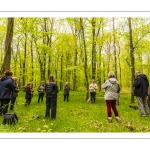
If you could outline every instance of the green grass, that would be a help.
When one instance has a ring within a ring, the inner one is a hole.
[[[108,123],[107,119],[106,106],[105,101],[103,97],[103,93],[97,93],[96,98],[96,103],[90,103],[85,101],[85,92],[77,92],[71,91],[70,94],[69,103],[63,101],[63,93],[59,92],[58,96],[57,111],[57,116],[56,120],[50,120],[44,119],[46,105],[45,104],[45,96],[44,98],[44,102],[39,104],[37,102],[38,97],[37,92],[35,92],[29,107],[24,107],[25,100],[24,95],[25,97],[25,92],[20,92],[16,102],[20,103],[14,107],[14,111],[15,111],[19,118],[19,122],[14,125],[10,126],[1,124],[0,127],[0,132],[29,132],[33,133],[38,132],[52,132],[56,133],[57,132],[61,133],[66,132],[80,133],[87,132],[94,133],[99,132],[103,133],[104,132],[110,133],[111,132],[150,132],[150,118],[140,118],[139,114],[139,110],[135,110],[129,107],[130,103],[130,94],[121,93],[120,100],[120,105],[116,107],[123,122],[119,123],[115,120],[114,113],[113,116],[113,123]],[[4,117],[0,116],[0,122],[2,123],[3,118]],[[40,116],[40,119],[36,118],[36,115]],[[137,105],[137,103],[134,104]]]

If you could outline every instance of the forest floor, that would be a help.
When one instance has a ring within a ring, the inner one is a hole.
[[[139,110],[129,107],[130,103],[130,94],[126,93],[121,93],[120,98],[120,105],[116,105],[122,122],[116,122],[114,114],[112,115],[113,119],[113,123],[108,123],[106,109],[106,104],[104,98],[104,93],[98,92],[96,96],[96,103],[90,103],[85,100],[85,92],[78,92],[70,91],[69,103],[63,101],[63,92],[60,91],[58,94],[57,109],[57,118],[54,120],[48,120],[44,118],[46,105],[44,96],[44,101],[38,104],[37,102],[38,96],[37,92],[35,92],[31,102],[30,106],[27,107],[24,105],[25,101],[25,92],[20,92],[17,98],[17,104],[14,108],[14,112],[18,115],[19,120],[16,124],[11,126],[2,124],[3,118],[4,117],[0,116],[0,121],[1,123],[0,128],[0,132],[7,133],[12,133],[16,132],[23,133],[25,132],[30,133],[48,132],[55,133],[95,133],[121,133],[150,132],[150,118],[141,118],[139,114]],[[134,106],[138,106],[137,105],[136,99]]]

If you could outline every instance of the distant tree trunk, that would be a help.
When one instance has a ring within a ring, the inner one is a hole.
[[[75,42],[74,55],[74,66],[76,67],[77,65],[77,57],[78,53],[77,48],[77,26],[74,20],[75,26],[75,33],[74,38]],[[73,89],[75,92],[76,88],[76,80],[77,74],[76,76],[77,71],[76,73],[76,68],[73,70]]]
[[[62,80],[63,74],[63,56],[61,56],[61,60],[60,65],[61,65],[60,72],[60,90],[64,89],[63,88]]]
[[[19,53],[19,46],[20,42],[19,44],[19,39],[18,37],[18,42],[16,44],[16,51],[15,53],[12,48],[12,52],[12,58],[14,62],[13,66],[14,70],[13,72],[13,76],[18,76],[17,73],[17,68],[18,70],[17,66],[18,68],[17,63],[17,61]]]
[[[76,76],[77,78],[76,72],[76,68],[73,70],[73,89],[75,92],[76,88]],[[74,66],[76,67],[77,65],[77,41],[75,41],[75,45],[74,58]]]
[[[120,86],[121,88],[122,86],[122,73],[120,60],[120,47],[119,45],[118,56],[118,61],[119,65],[118,63],[119,69],[119,74],[120,82],[119,80]]]
[[[83,43],[84,55],[84,71],[85,75],[86,87],[86,101],[88,99],[89,95],[89,84],[88,80],[87,67],[87,51],[86,53],[87,50],[86,49],[85,36],[83,25],[83,21],[81,17],[80,19],[80,24],[82,36]]]
[[[113,36],[114,42],[113,40],[114,53],[114,69],[116,77],[117,79],[117,60],[116,47],[116,43],[115,30],[115,21],[113,17]]]
[[[73,64],[75,68],[74,67],[72,74],[73,72],[73,91],[77,90],[76,89],[76,85],[77,71],[76,67],[77,65],[77,60],[78,52],[78,48],[77,43],[78,45],[77,41],[78,39],[79,25],[79,19],[77,18],[73,18],[73,26],[71,23],[70,25],[74,39],[74,59]]]
[[[11,46],[13,35],[14,22],[14,18],[8,18],[7,30],[6,34],[5,45],[4,57],[4,61],[1,68],[0,73],[1,76],[5,70],[9,70],[10,69],[11,55]]]
[[[34,79],[34,73],[33,68],[34,70],[33,63],[33,41],[31,39],[31,69],[32,67],[31,74],[31,81],[35,80]],[[33,39],[33,38],[32,37],[32,39]]]
[[[48,46],[49,44],[50,50],[48,53],[48,65],[47,63],[48,68],[47,73],[49,78],[50,73],[51,75],[51,70],[50,66],[51,58],[52,44],[53,30],[54,22],[54,18],[50,19],[49,20],[50,24],[50,28],[48,31],[48,28],[46,25],[45,30],[47,32],[49,31],[50,32],[49,36],[47,33],[47,44]]]
[[[99,49],[99,54],[98,58],[99,64],[97,72],[98,88],[99,92],[101,91],[101,70],[102,66],[100,65],[102,65],[101,58],[102,54],[101,53],[102,49],[102,45]]]
[[[111,39],[110,37],[110,42],[108,42],[107,51],[107,63],[108,61],[107,73],[107,75],[109,71],[110,73],[110,56],[111,44]]]
[[[23,82],[23,86],[27,86],[25,85],[26,81],[26,64],[27,50],[27,34],[25,32],[25,36],[24,49],[24,54],[23,67],[23,74],[22,78]]]
[[[99,36],[98,44],[98,48],[99,52],[97,53],[99,53],[98,58],[98,68],[97,73],[98,87],[99,93],[101,90],[101,86],[102,82],[101,84],[102,80],[101,81],[102,77],[101,79],[102,71],[102,58],[101,60],[102,54],[102,48],[104,40],[104,35],[103,37],[104,33],[104,30],[103,19],[102,19],[99,25],[99,29],[101,26],[101,32],[99,32],[98,31],[97,36]]]
[[[95,79],[96,73],[96,35],[95,31],[96,25],[96,18],[92,18],[92,79]]]
[[[132,23],[131,18],[128,18],[129,28],[129,35],[130,49],[130,54],[131,68],[131,103],[134,103],[134,96],[133,91],[134,93],[133,89],[134,91],[133,84],[135,78],[135,74],[134,59],[134,49],[133,45],[132,30]]]

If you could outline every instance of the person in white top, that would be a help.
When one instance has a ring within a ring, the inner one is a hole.
[[[95,104],[96,96],[96,90],[98,89],[97,84],[96,84],[94,79],[92,79],[92,82],[89,87],[90,93],[90,98],[91,102],[94,102]]]

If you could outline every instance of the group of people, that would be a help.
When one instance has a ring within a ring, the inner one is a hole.
[[[13,73],[11,71],[7,70],[4,72],[4,76],[0,79],[0,115],[4,115],[6,114],[8,110],[9,104],[10,102],[10,110],[13,110],[15,102],[16,102],[16,98],[18,95],[19,90],[16,77],[12,77]],[[106,90],[105,91],[104,98],[106,101],[107,110],[108,122],[112,124],[112,109],[114,113],[116,119],[119,123],[121,120],[118,111],[116,107],[116,103],[119,98],[120,88],[119,84],[117,80],[114,72],[109,72],[108,75],[108,79],[102,84],[101,88]],[[41,82],[37,89],[38,91],[38,103],[43,102],[43,98],[45,93],[46,95],[46,105],[45,118],[57,119],[56,118],[57,98],[58,88],[54,75],[50,75],[49,77],[49,81],[44,86],[44,81],[41,81]],[[140,113],[140,117],[150,116],[150,112],[147,101],[147,98],[150,93],[149,91],[148,93],[149,87],[149,81],[145,74],[142,74],[142,73],[138,71],[135,75],[136,76],[135,80],[133,84],[134,90],[134,97],[135,95],[138,102],[138,106]],[[26,103],[25,101],[25,106],[30,105],[34,90],[32,88],[32,84],[28,83],[26,88],[25,89],[26,94],[25,95]],[[90,95],[90,100],[95,103],[96,91],[98,88],[97,84],[96,84],[94,79],[92,79],[92,83],[89,85]],[[64,103],[67,99],[67,102],[69,102],[69,93],[70,89],[69,84],[67,81],[64,86]]]
[[[11,71],[7,70],[3,73],[5,74],[0,78],[0,115],[4,115],[8,112],[8,108],[10,108],[11,111],[13,111],[16,100],[17,97],[19,92],[19,88],[17,82],[17,77],[13,77],[12,78],[13,74]],[[57,84],[56,84],[54,75],[51,75],[50,74],[48,84],[47,82],[45,86],[44,83],[44,81],[41,81],[41,82],[37,89],[38,93],[38,103],[43,102],[44,94],[46,94],[46,105],[45,118],[49,118],[54,119],[56,118],[57,98],[58,88]],[[34,90],[32,88],[32,84],[30,83],[28,83],[26,88],[25,89],[25,97],[26,101],[25,102],[25,106],[30,105]],[[65,102],[67,98],[67,102],[69,102],[69,93],[70,89],[69,84],[70,83],[66,82],[64,88],[64,102]]]
[[[116,104],[120,105],[119,104],[120,88],[120,86],[115,76],[115,73],[113,72],[109,72],[108,75],[108,79],[102,84],[101,88],[104,89],[105,89],[104,99],[106,100],[107,111],[108,121],[110,123],[112,123],[112,110],[114,113],[115,117],[118,122],[122,121],[121,120],[119,116],[118,109],[117,111]],[[139,111],[140,113],[140,117],[150,117],[150,108],[149,108],[147,100],[150,98],[150,94],[149,81],[146,75],[141,73],[142,72],[138,71],[135,74],[135,79],[133,83],[134,91],[134,96],[136,97],[138,104]],[[89,87],[90,93],[90,99],[91,103],[93,99],[94,103],[95,103],[95,99],[96,91],[98,88],[93,78],[92,82]]]

